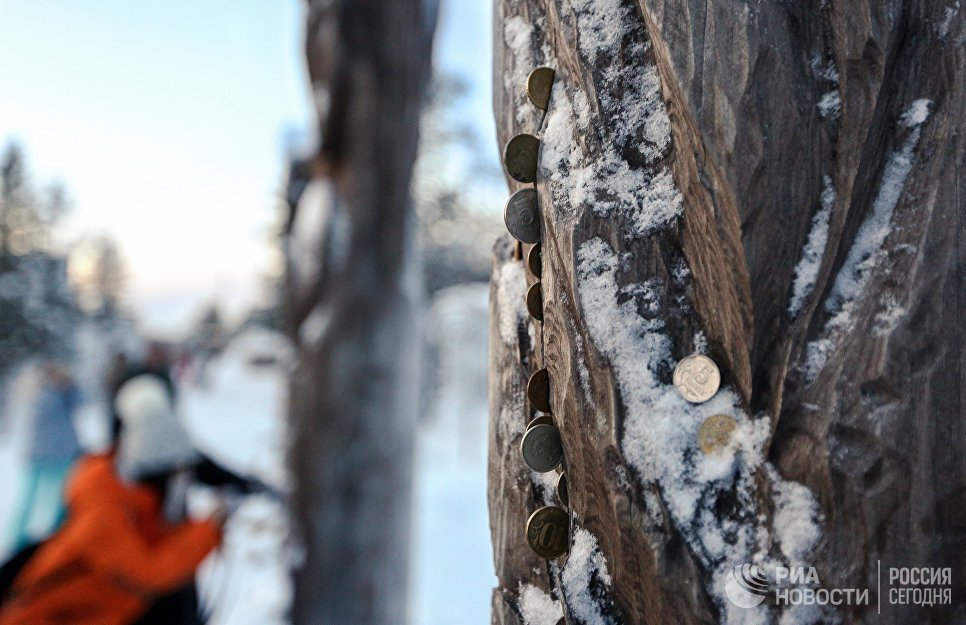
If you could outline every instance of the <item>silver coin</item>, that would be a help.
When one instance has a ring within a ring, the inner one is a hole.
[[[525,183],[535,182],[536,178],[537,162],[540,145],[539,138],[529,134],[519,134],[510,139],[507,143],[504,152],[504,163],[507,173],[515,180]]]
[[[544,424],[553,425],[553,418],[549,415],[542,415],[532,419],[526,426],[526,431],[533,427],[537,425]]]
[[[532,470],[542,473],[549,472],[558,466],[563,458],[563,449],[559,431],[555,426],[544,424],[539,424],[527,429],[521,442],[521,450],[524,461]]]
[[[720,372],[714,361],[707,357],[699,354],[693,354],[683,359],[677,364],[673,376],[673,383],[683,397],[688,401],[694,403],[702,403],[713,397],[720,387]]]
[[[522,189],[511,195],[506,204],[504,214],[505,225],[510,234],[516,239],[525,243],[538,243],[541,239],[541,226],[538,208],[536,190],[531,188]]]

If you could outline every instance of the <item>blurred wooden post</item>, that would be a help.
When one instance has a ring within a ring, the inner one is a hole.
[[[319,115],[320,149],[314,160],[294,166],[287,196],[292,212],[286,231],[287,272],[286,299],[289,329],[299,348],[297,368],[292,376],[290,405],[294,519],[303,558],[294,573],[293,623],[394,625],[406,622],[409,561],[411,472],[420,354],[416,315],[420,296],[418,272],[413,261],[409,185],[416,152],[420,111],[428,82],[437,3],[432,0],[378,0],[366,2],[309,1],[305,44],[309,76]]]
[[[778,622],[948,623],[963,614],[966,565],[963,376],[963,208],[958,174],[964,157],[966,56],[962,12],[938,3],[835,0],[795,3],[664,0],[496,0],[494,27],[494,103],[500,147],[518,132],[542,137],[537,185],[543,225],[543,327],[528,333],[525,319],[503,340],[491,336],[490,511],[498,586],[495,590],[492,623],[544,623],[557,609],[569,624]],[[538,367],[531,354],[542,347],[551,382],[551,405],[562,436],[577,554],[537,566],[524,540],[527,514],[547,502],[546,479],[524,469],[517,445],[527,416],[520,384]],[[741,607],[724,590],[731,569],[742,564],[815,566],[823,588],[870,589],[865,605]],[[881,616],[877,615],[877,562],[884,567],[952,567],[952,605],[889,605],[884,581]],[[670,378],[675,362],[695,351],[707,353],[721,369],[723,386],[713,403],[689,406],[678,401]],[[714,406],[736,418],[738,449],[729,472],[711,477],[697,431]],[[498,334],[507,322],[510,257],[503,243],[494,261],[491,333]],[[557,69],[547,117],[525,98],[525,76],[540,64]],[[674,446],[683,445],[677,465],[662,464]]]

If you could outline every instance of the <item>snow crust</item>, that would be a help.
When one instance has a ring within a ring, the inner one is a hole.
[[[525,625],[555,625],[563,615],[562,608],[559,601],[553,599],[549,594],[530,584],[520,584],[519,597],[519,606]]]
[[[506,345],[515,345],[517,341],[517,334],[520,324],[526,322],[525,300],[526,294],[526,281],[525,274],[522,264],[517,262],[507,262],[501,267],[497,280],[497,299],[499,303],[498,312],[499,316],[498,325],[502,342]]]
[[[824,186],[820,201],[820,208],[813,217],[811,226],[801,258],[795,269],[795,279],[793,285],[793,294],[788,307],[788,313],[793,318],[798,315],[806,299],[811,293],[814,287],[824,254],[827,242],[830,216],[836,200],[836,191],[830,176],[824,174],[823,179]]]
[[[775,503],[773,526],[774,533],[781,551],[792,565],[810,565],[807,559],[808,554],[814,549],[820,537],[819,524],[821,517],[817,502],[809,489],[799,483],[782,480],[773,466],[769,464],[765,467],[773,485],[772,491]]]
[[[514,85],[521,87],[526,84],[528,72],[527,66],[531,63],[529,47],[533,34],[533,26],[521,16],[517,15],[505,20],[503,35],[505,43],[513,56],[513,72],[504,72],[504,85],[506,92],[511,93]]]
[[[597,540],[588,530],[581,528],[574,531],[573,542],[565,567],[562,572],[561,579],[570,612],[584,625],[610,625],[613,620],[602,613],[599,585],[606,589],[611,585],[611,578],[608,572],[605,558],[599,548]]]
[[[855,326],[857,309],[877,267],[888,255],[885,244],[893,229],[892,218],[913,164],[913,153],[919,142],[922,125],[929,116],[932,103],[928,98],[915,100],[899,119],[899,125],[909,130],[908,134],[898,151],[892,152],[884,168],[879,189],[870,214],[860,228],[833,285],[832,291],[825,303],[825,309],[830,315],[822,336],[806,345],[804,368],[806,381],[812,383],[822,370],[831,354],[835,351],[846,334]]]
[[[655,64],[647,57],[651,45],[630,31],[629,7],[618,0],[574,0],[571,4],[576,15],[581,53],[591,65],[619,50],[625,58],[639,59],[638,66],[627,62],[620,69],[606,69],[597,90],[597,101],[591,102],[583,91],[574,91],[571,98],[563,81],[555,81],[543,139],[540,166],[547,179],[557,207],[568,206],[577,209],[589,209],[601,217],[620,216],[619,222],[625,225],[625,238],[640,238],[666,225],[683,213],[683,200],[669,169],[661,162],[671,147],[670,123],[661,90],[661,83]],[[595,110],[601,111],[607,123],[598,158],[587,158],[579,141],[594,141],[591,122]]]
[[[833,120],[838,118],[841,113],[841,99],[838,89],[826,93],[822,96],[817,104],[820,114],[823,119],[829,119]]]

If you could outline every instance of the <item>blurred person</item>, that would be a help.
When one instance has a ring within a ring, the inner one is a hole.
[[[120,414],[117,398],[121,391],[131,382],[148,379],[156,380],[163,387],[170,409],[174,410],[177,402],[178,388],[172,373],[172,365],[166,349],[160,343],[151,343],[143,362],[127,363],[124,369],[120,370],[112,384],[110,401],[113,409],[112,414],[111,440],[115,442],[121,437],[124,425]],[[248,494],[255,492],[271,491],[270,487],[254,478],[239,475],[227,469],[200,452],[196,452],[197,461],[191,467],[192,479],[210,486],[232,487],[240,494]]]
[[[81,402],[81,394],[64,365],[50,361],[44,367],[42,384],[38,394],[32,425],[23,499],[13,527],[12,550],[16,552],[55,530],[63,520],[65,509],[62,490],[70,467],[83,451],[72,421]]]
[[[117,440],[121,427],[121,420],[118,413],[115,399],[119,391],[128,381],[143,376],[151,376],[163,384],[173,404],[176,399],[176,387],[171,374],[171,363],[166,349],[161,343],[151,342],[148,346],[146,355],[142,361],[132,362],[123,356],[115,361],[110,384],[109,393],[111,402],[112,440]]]
[[[201,623],[194,581],[195,571],[207,555],[219,544],[227,508],[225,499],[205,521],[186,520],[184,492],[199,458],[172,408],[166,386],[154,376],[144,375],[129,380],[118,391],[115,401],[121,423],[119,440],[109,454],[85,456],[78,464],[67,486],[68,517],[61,530],[38,548],[18,572],[4,601],[0,596],[0,625],[183,625]]]

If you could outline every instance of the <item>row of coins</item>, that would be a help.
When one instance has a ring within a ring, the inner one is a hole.
[[[711,399],[719,391],[721,380],[720,371],[713,360],[704,355],[694,354],[683,359],[677,364],[673,376],[673,383],[683,398],[692,403],[702,403]],[[706,454],[713,454],[727,447],[737,426],[737,422],[733,417],[723,414],[715,414],[704,421],[698,430],[698,446]]]
[[[529,422],[521,441],[520,448],[524,463],[532,470],[541,473],[553,471],[563,462],[564,451],[560,432],[553,420],[550,402],[550,383],[548,370],[542,367],[529,378],[527,386],[527,399],[530,406],[541,414]],[[522,255],[522,244],[532,244],[525,257],[525,266],[537,280],[526,292],[526,306],[529,313],[538,322],[543,322],[541,222],[536,188],[528,187],[517,191],[508,199],[504,213],[504,220],[508,231],[518,242],[519,259]],[[533,512],[527,520],[525,531],[528,544],[535,553],[544,558],[554,559],[566,553],[570,545],[570,515],[567,509],[566,477],[562,473],[557,480],[557,495],[564,507],[544,506]],[[509,140],[504,150],[504,164],[509,177],[526,184],[535,183],[540,146],[540,139],[530,134],[519,134]],[[531,72],[527,80],[526,91],[531,102],[540,109],[547,111],[555,72],[549,67],[540,67]]]

